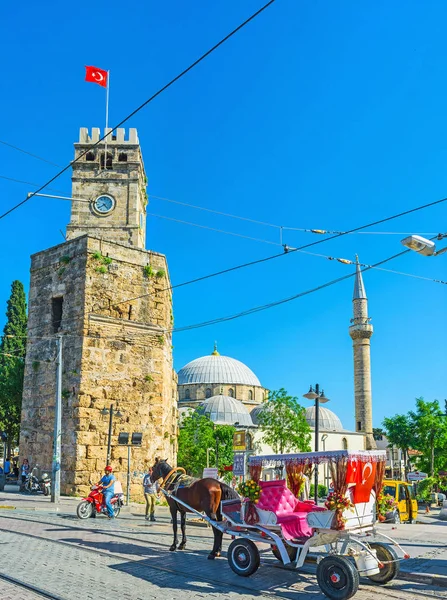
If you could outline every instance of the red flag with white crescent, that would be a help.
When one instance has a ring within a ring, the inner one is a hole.
[[[86,72],[85,80],[89,82],[97,83],[99,85],[103,87],[107,87],[108,75],[108,71],[104,70],[91,66],[85,66]]]
[[[358,465],[357,479],[354,491],[354,503],[360,503],[369,502],[371,492],[374,483],[376,471],[376,462],[359,462]]]

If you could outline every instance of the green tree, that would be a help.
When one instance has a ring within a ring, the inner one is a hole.
[[[214,467],[216,458],[216,450],[218,457],[218,466],[221,470],[224,466],[233,464],[233,436],[235,428],[231,426],[221,425],[214,425],[207,415],[202,414],[198,411],[195,411],[183,418],[179,431],[178,450],[178,465],[184,467],[189,474],[201,477],[203,469],[207,466],[207,449],[209,449],[210,465]]]
[[[447,421],[446,417],[442,412],[438,401],[424,401],[422,397],[416,400],[416,411],[409,411],[409,417],[415,440],[415,448],[423,452],[424,457],[429,467],[430,477],[434,477],[437,469],[440,465],[435,464],[445,456],[447,448]]]
[[[383,428],[373,428],[373,436],[375,440],[381,440],[383,436],[387,435]]]
[[[382,423],[386,433],[386,436],[389,442],[389,446],[394,446],[402,450],[404,457],[405,472],[408,472],[408,452],[410,448],[414,447],[415,440],[412,423],[408,415],[396,415],[393,417],[385,418]]]
[[[310,438],[311,440],[310,428],[305,417],[305,409],[299,405],[296,397],[289,396],[286,390],[282,388],[277,391],[270,392],[268,399],[258,417],[260,429],[263,434],[263,442],[271,446],[275,453],[283,453],[289,451],[310,451]]]
[[[0,345],[0,426],[8,435],[8,442],[9,450],[13,443],[18,441],[20,424],[23,386],[24,366],[26,348],[27,316],[26,299],[23,284],[18,280],[12,282],[10,298],[7,303],[7,320]]]

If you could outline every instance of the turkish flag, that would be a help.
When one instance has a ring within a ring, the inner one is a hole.
[[[103,87],[107,87],[108,75],[108,71],[103,70],[92,66],[86,66],[86,74],[85,79],[86,81],[96,83]]]
[[[361,464],[359,460],[355,458],[353,458],[348,461],[346,479],[346,483],[350,484],[357,483],[359,470],[361,470]]]
[[[354,491],[354,503],[360,503],[369,502],[372,488],[375,480],[376,468],[376,462],[359,462],[358,465],[357,479]]]

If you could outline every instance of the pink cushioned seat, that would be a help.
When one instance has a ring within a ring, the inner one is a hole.
[[[308,512],[316,510],[326,510],[306,502],[302,502],[297,499],[287,487],[285,480],[279,480],[266,482],[260,481],[261,493],[257,506],[258,508],[273,512],[277,517],[277,522],[281,527],[284,538],[289,540],[297,538],[308,537],[312,536],[312,530],[307,521],[307,516]]]

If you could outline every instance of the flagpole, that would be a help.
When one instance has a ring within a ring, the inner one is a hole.
[[[108,69],[107,73],[107,77],[106,98],[106,107],[105,128],[105,145],[104,166],[105,171],[107,168],[107,147],[108,123],[109,101],[109,88],[110,76],[110,72]]]

